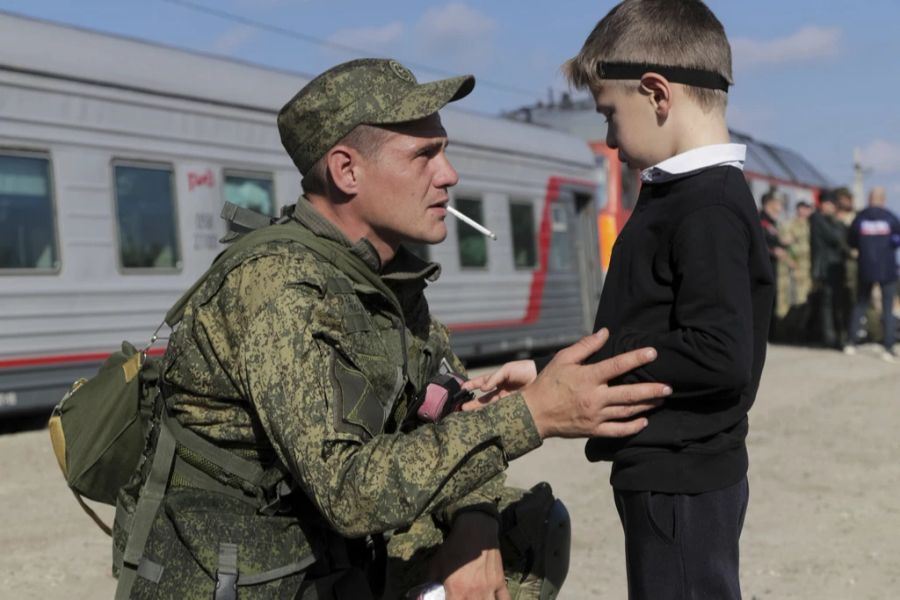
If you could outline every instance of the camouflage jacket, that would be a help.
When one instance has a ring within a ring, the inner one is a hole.
[[[522,398],[516,394],[476,412],[451,414],[438,424],[421,425],[408,432],[399,431],[411,401],[436,372],[442,357],[462,368],[450,349],[447,329],[431,317],[423,292],[427,279],[436,279],[440,267],[421,261],[403,249],[383,270],[373,247],[365,240],[352,244],[304,199],[299,200],[292,224],[334,241],[363,260],[380,276],[397,298],[403,314],[381,293],[295,243],[272,243],[259,247],[218,285],[208,282],[196,292],[170,342],[163,367],[167,403],[173,416],[186,427],[228,449],[274,455],[317,508],[328,525],[341,536],[356,537],[406,526],[423,514],[431,514],[440,522],[449,523],[456,511],[477,506],[482,510],[497,502],[508,461],[540,445],[540,438]]]

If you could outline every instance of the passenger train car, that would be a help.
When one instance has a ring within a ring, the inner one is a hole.
[[[6,40],[0,66],[0,414],[52,407],[75,378],[89,375],[123,339],[144,347],[169,307],[207,267],[220,249],[224,226],[217,217],[225,199],[270,215],[296,200],[301,192],[299,175],[281,147],[275,123],[276,111],[308,81],[301,75],[0,13],[0,38]],[[463,357],[557,346],[571,342],[589,330],[601,287],[596,222],[594,157],[584,142],[565,133],[448,108],[441,113],[452,142],[448,153],[462,180],[450,193],[453,205],[497,233],[498,241],[489,240],[465,224],[448,217],[448,240],[421,250],[444,267],[441,278],[426,291],[434,313],[452,328],[454,346]]]

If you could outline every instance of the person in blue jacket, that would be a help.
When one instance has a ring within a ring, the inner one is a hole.
[[[873,287],[877,283],[881,289],[884,351],[882,358],[889,362],[896,362],[897,357],[893,347],[896,333],[893,306],[897,291],[898,270],[896,251],[900,244],[900,219],[885,207],[886,197],[884,188],[876,187],[870,191],[868,207],[857,214],[848,231],[848,242],[851,247],[858,249],[858,275],[857,298],[851,317],[848,335],[848,344],[843,350],[848,354],[854,354],[862,317],[870,304]]]

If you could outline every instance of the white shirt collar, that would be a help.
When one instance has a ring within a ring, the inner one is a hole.
[[[717,144],[704,146],[687,151],[667,159],[641,172],[641,180],[646,183],[661,183],[684,177],[702,170],[719,166],[733,166],[742,170],[746,155],[746,146],[742,144]]]

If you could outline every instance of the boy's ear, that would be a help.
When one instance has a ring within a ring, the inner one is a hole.
[[[328,175],[335,186],[346,195],[355,195],[358,190],[359,183],[358,179],[359,155],[355,149],[347,146],[339,145],[331,149],[326,156]]]
[[[671,107],[672,97],[672,89],[671,84],[667,79],[660,75],[652,72],[648,72],[641,77],[640,84],[640,89],[648,98],[651,102],[659,117],[666,118]]]

